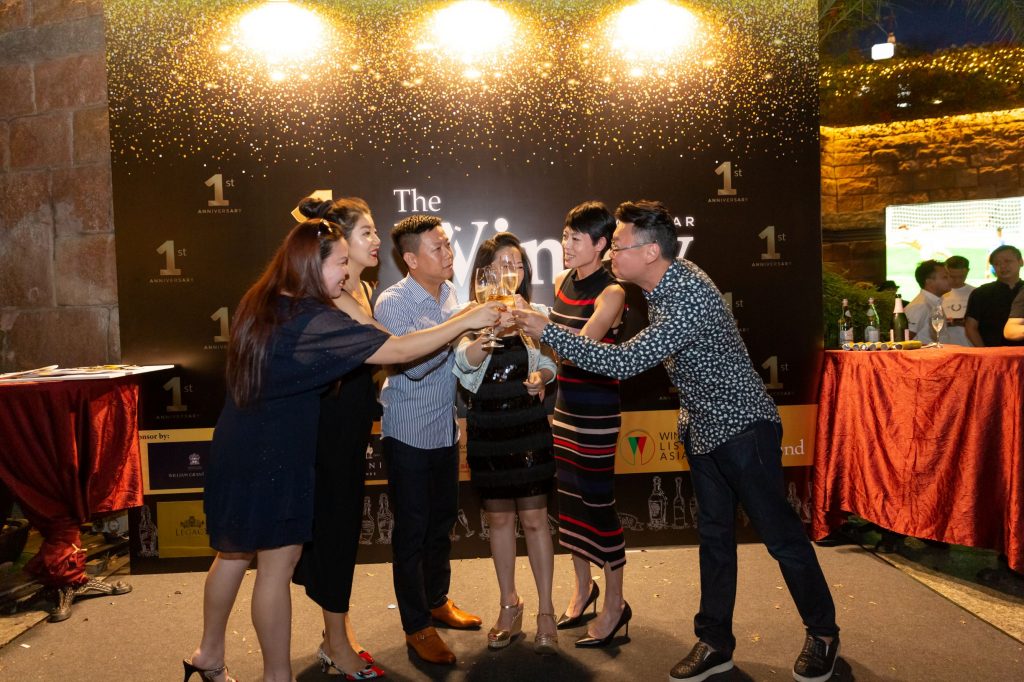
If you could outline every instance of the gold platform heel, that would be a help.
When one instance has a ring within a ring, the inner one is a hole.
[[[539,621],[538,624],[538,631],[535,636],[535,653],[548,655],[558,653],[559,649],[557,633],[543,633],[539,631]],[[554,623],[556,618],[553,613],[537,613],[538,622],[541,617],[550,617]]]
[[[502,605],[501,610],[514,609],[514,615],[510,629],[506,630],[500,630],[495,627],[491,628],[488,633],[488,648],[494,650],[502,649],[508,646],[514,638],[522,632],[522,624],[524,604],[520,597],[516,604],[510,605]]]

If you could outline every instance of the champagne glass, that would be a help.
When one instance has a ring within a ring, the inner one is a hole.
[[[489,300],[496,300],[499,282],[497,274],[490,266],[476,269],[474,275],[474,285],[475,297],[478,303],[484,303]],[[494,327],[489,327],[480,331],[488,340],[482,347],[491,349],[503,347],[494,333]]]
[[[930,317],[930,323],[935,335],[935,344],[937,348],[941,348],[940,333],[944,326],[946,321],[944,310],[940,304],[933,311]]]
[[[500,257],[499,266],[501,281],[500,292],[502,299],[510,310],[514,309],[516,305],[515,295],[519,285],[519,276],[518,269],[512,256],[507,253]],[[527,347],[536,349],[537,346],[533,339],[518,329],[519,336]]]
[[[514,264],[511,260],[509,256],[504,256],[499,266],[500,281],[498,294],[509,309],[515,309],[515,300],[514,296],[518,286],[518,275]]]

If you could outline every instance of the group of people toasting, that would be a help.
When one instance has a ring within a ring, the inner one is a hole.
[[[629,626],[633,611],[624,596],[625,541],[614,503],[614,466],[620,419],[618,382],[663,362],[680,397],[679,437],[685,446],[699,508],[701,599],[692,651],[671,669],[670,679],[698,681],[733,667],[732,615],[736,588],[735,513],[741,502],[780,568],[806,627],[805,644],[792,669],[795,680],[821,682],[831,677],[839,645],[833,601],[811,546],[783,491],[779,413],[753,368],[733,319],[714,284],[695,264],[680,258],[673,217],[659,201],[621,203],[613,216],[600,202],[585,202],[569,211],[561,234],[566,270],[556,279],[554,308],[531,304],[531,265],[518,239],[506,231],[483,243],[476,252],[470,304],[460,305],[452,282],[454,254],[438,217],[418,214],[399,222],[389,234],[408,275],[376,296],[360,274],[377,265],[381,243],[368,205],[359,198],[324,201],[307,197],[297,209],[306,219],[291,230],[261,277],[245,294],[234,315],[227,365],[228,396],[214,433],[204,501],[212,547],[218,551],[205,583],[202,641],[184,665],[185,676],[227,682],[224,631],[242,579],[254,556],[258,560],[251,610],[268,682],[293,680],[290,656],[290,582],[297,582],[324,611],[323,641],[316,654],[324,671],[360,681],[385,675],[358,641],[348,615],[361,516],[365,454],[378,404],[370,366],[387,365],[389,374],[380,393],[382,444],[394,517],[392,541],[394,589],[407,645],[427,663],[454,664],[457,658],[433,626],[479,629],[483,621],[451,601],[450,533],[458,511],[459,432],[454,412],[458,385],[466,398],[467,462],[486,515],[500,598],[482,646],[501,650],[521,634],[527,609],[515,581],[516,517],[523,530],[537,593],[534,651],[557,654],[560,630],[579,627],[601,595],[591,565],[603,571],[604,597],[600,612],[575,639],[575,647],[604,647]],[[571,599],[559,616],[552,601],[554,550],[547,523],[549,494],[556,491],[559,542],[572,556],[574,583]],[[617,341],[626,297],[620,281],[640,286],[650,307],[650,325],[628,341]],[[557,389],[554,415],[549,419],[542,400]]]

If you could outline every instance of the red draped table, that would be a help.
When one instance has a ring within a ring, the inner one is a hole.
[[[912,351],[826,351],[819,398],[814,470],[813,538],[821,539],[844,520],[844,512],[850,512],[900,534],[1005,552],[1011,568],[1024,573],[1024,348],[967,348],[953,346]]]
[[[39,383],[0,383],[0,478],[14,493],[27,517],[45,538],[41,549],[25,568],[44,584],[56,587],[80,585],[87,581],[79,529],[92,515],[142,505],[142,483],[138,436],[138,378],[129,376],[121,378],[55,381]]]

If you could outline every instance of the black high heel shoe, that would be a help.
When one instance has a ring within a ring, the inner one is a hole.
[[[578,648],[599,648],[607,646],[617,634],[618,630],[625,626],[625,633],[628,637],[628,625],[633,613],[627,601],[622,613],[616,625],[608,635],[602,638],[598,638],[587,635],[577,640],[574,645]]]
[[[223,674],[225,677],[225,682],[238,682],[227,674],[227,667],[223,664],[217,668],[203,669],[192,664],[190,660],[183,659],[184,677],[183,682],[188,682],[194,674],[198,673],[201,681],[215,682],[216,678]]]
[[[600,594],[600,590],[597,583],[592,581],[592,585],[590,593],[578,616],[572,617],[568,616],[568,612],[564,612],[559,618],[556,623],[556,629],[567,629],[575,627],[583,621],[584,614],[588,607],[593,606],[594,616],[597,612],[597,607],[596,602]]]

